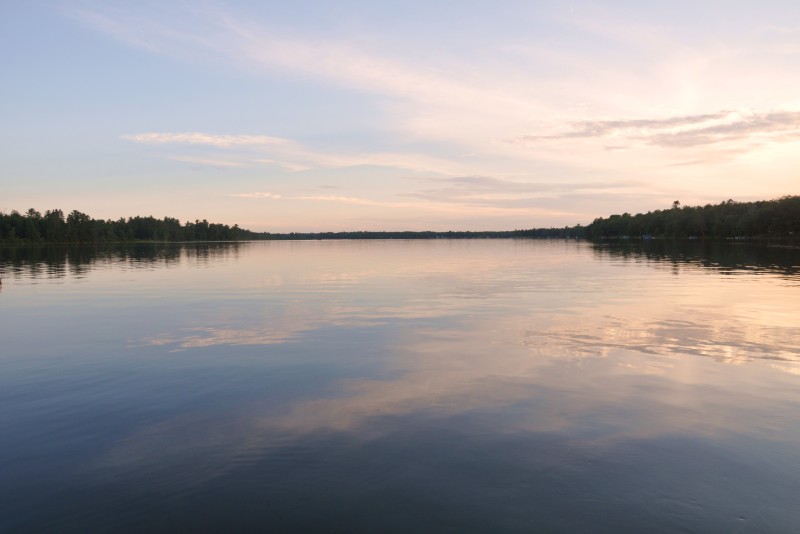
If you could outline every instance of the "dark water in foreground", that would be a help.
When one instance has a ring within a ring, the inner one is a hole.
[[[273,242],[103,248],[0,248],[0,531],[230,531],[643,532],[799,532],[800,521],[800,250],[745,245],[636,243],[625,248],[564,241],[480,240],[454,241]]]

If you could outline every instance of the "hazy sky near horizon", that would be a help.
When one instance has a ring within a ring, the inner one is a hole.
[[[56,1],[5,2],[0,7],[0,211],[58,208],[85,212],[97,218],[148,215],[211,220],[266,231],[506,229],[585,224],[600,215],[668,208],[676,198],[686,205],[775,198],[800,192],[800,8],[797,1],[550,2],[406,1],[122,2]]]

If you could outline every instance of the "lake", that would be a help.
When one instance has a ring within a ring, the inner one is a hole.
[[[743,243],[589,242],[499,239],[408,241],[309,241],[0,248],[0,530],[78,532],[256,531],[345,532],[796,532],[800,530],[800,249]]]

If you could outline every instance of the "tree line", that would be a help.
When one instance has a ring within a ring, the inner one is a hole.
[[[257,234],[259,239],[283,240],[372,239],[479,239],[532,237],[537,238],[574,238],[583,236],[582,228],[579,224],[577,227],[553,228],[544,228],[524,230],[502,231],[361,231],[293,233],[269,233]]]
[[[626,213],[597,218],[590,225],[559,228],[538,228],[508,231],[372,231],[289,233],[256,232],[224,224],[210,223],[206,220],[181,223],[178,219],[167,217],[160,219],[150,216],[140,216],[110,220],[95,219],[76,210],[65,216],[61,209],[49,210],[43,214],[31,208],[23,214],[13,210],[9,215],[0,211],[0,243],[88,243],[146,241],[211,241],[354,239],[464,239],[487,238],[556,238],[560,239],[583,238],[596,239],[650,236],[672,238],[714,238],[751,237],[784,238],[800,235],[800,196],[785,196],[774,200],[751,202],[724,201],[717,205],[683,206],[677,201],[668,209],[630,215]]]
[[[82,212],[75,210],[65,216],[61,209],[48,210],[43,214],[31,208],[24,213],[13,211],[8,214],[0,212],[0,242],[9,243],[99,243],[147,241],[177,242],[184,241],[292,240],[349,239],[461,239],[527,237],[548,238],[569,238],[582,236],[582,228],[548,228],[506,231],[358,231],[340,232],[300,232],[282,233],[254,232],[237,226],[210,223],[206,220],[181,223],[178,219],[167,217],[160,219],[150,216],[140,216],[110,220],[94,219]]]
[[[235,226],[211,223],[206,220],[182,223],[178,219],[167,217],[160,219],[151,216],[123,218],[116,220],[108,220],[94,219],[82,212],[75,210],[65,216],[61,209],[47,210],[43,215],[32,208],[23,214],[13,210],[9,215],[0,211],[0,241],[11,243],[83,243],[141,241],[231,241],[249,238],[252,233]]]
[[[585,227],[585,236],[590,239],[651,236],[670,238],[733,238],[738,237],[761,238],[788,238],[800,235],[800,196],[785,196],[774,200],[750,202],[739,202],[728,200],[716,205],[707,204],[703,206],[681,206],[679,201],[675,201],[671,208],[633,215],[627,213],[612,215],[607,218],[598,218]]]

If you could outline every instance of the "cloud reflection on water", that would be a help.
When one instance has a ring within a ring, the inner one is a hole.
[[[800,299],[785,268],[725,277],[716,266],[740,265],[740,255],[706,258],[711,267],[684,254],[599,250],[585,243],[501,240],[462,242],[360,242],[256,243],[221,249],[203,248],[212,256],[198,270],[189,252],[175,254],[176,269],[155,272],[164,279],[140,278],[148,287],[130,299],[167,290],[181,312],[151,325],[149,334],[127,344],[131,355],[163,351],[210,357],[220,366],[235,363],[246,353],[252,362],[272,362],[281,347],[292,346],[292,354],[348,369],[325,378],[325,385],[296,397],[251,399],[219,414],[199,408],[140,427],[116,443],[99,462],[106,466],[150,463],[185,450],[226,451],[222,456],[242,458],[278,444],[321,433],[350,433],[365,439],[390,430],[377,422],[400,417],[442,421],[459,417],[486,418],[482,426],[499,432],[560,434],[585,447],[622,440],[685,432],[710,436],[733,432],[780,431],[776,420],[764,416],[775,401],[749,382],[796,380],[800,349],[800,332],[792,320]],[[740,384],[754,405],[742,406],[730,384]],[[759,261],[758,254],[746,256],[746,266]],[[372,371],[363,371],[361,362],[371,361]],[[767,265],[780,265],[771,252]],[[290,357],[279,365],[292,366]],[[737,368],[748,367],[746,377]]]
[[[741,364],[757,360],[773,360],[790,362],[794,365],[800,364],[800,328],[776,325],[760,325],[734,319],[722,314],[715,314],[707,310],[678,310],[677,317],[697,317],[697,321],[677,318],[606,317],[582,322],[579,329],[569,323],[541,330],[526,330],[523,335],[525,344],[539,354],[557,346],[563,353],[582,356],[605,355],[612,348],[648,354],[665,356],[697,355],[711,358],[720,363]]]
[[[412,331],[418,341],[390,349],[388,376],[338,379],[332,389],[275,406],[273,399],[255,400],[237,407],[235,413],[210,414],[197,409],[137,430],[106,453],[98,465],[110,467],[157,465],[172,457],[185,459],[186,449],[237,460],[231,466],[222,461],[206,475],[219,476],[243,463],[256,461],[292,443],[314,442],[332,434],[344,434],[359,442],[388,439],[400,430],[389,421],[443,422],[467,416],[474,432],[506,435],[553,434],[575,448],[598,451],[626,441],[681,435],[719,439],[736,434],[758,434],[786,440],[787,406],[781,406],[780,396],[757,391],[775,377],[765,368],[754,369],[746,380],[734,367],[727,371],[713,368],[718,363],[670,354],[668,358],[612,346],[606,347],[602,358],[582,356],[565,361],[558,348],[537,350],[534,357],[529,347],[489,336],[484,332],[432,331],[420,328]],[[417,422],[405,430],[414,433]]]
[[[404,418],[419,421],[449,421],[463,416],[477,422],[476,431],[510,434],[554,434],[577,448],[598,449],[625,441],[687,434],[715,439],[735,434],[757,434],[785,439],[786,408],[766,384],[785,389],[799,374],[800,330],[791,323],[792,293],[788,298],[780,279],[708,277],[710,271],[688,264],[676,280],[671,271],[655,269],[649,264],[618,265],[613,256],[594,255],[578,245],[566,261],[559,244],[540,243],[520,246],[500,241],[478,249],[473,243],[443,251],[450,244],[410,246],[407,258],[384,258],[386,243],[360,249],[358,259],[371,265],[346,268],[347,244],[337,265],[318,265],[310,271],[281,278],[279,306],[260,309],[261,320],[248,327],[234,326],[253,319],[235,313],[215,325],[193,327],[149,339],[148,344],[191,350],[225,347],[228,357],[236,361],[236,347],[263,345],[262,357],[270,360],[274,344],[294,343],[304,354],[340,363],[352,358],[378,358],[378,375],[353,371],[330,379],[326,388],[290,400],[256,399],[238,406],[235,412],[210,415],[197,410],[136,430],[104,455],[101,465],[134,465],[154,457],[180,456],[189,447],[246,463],[286,445],[342,432],[358,440],[382,439],[398,430],[384,422]],[[300,262],[307,264],[310,249],[294,249]],[[207,476],[218,476],[229,468],[220,466]]]
[[[145,249],[147,270],[131,264],[127,251],[94,264],[87,252],[83,279],[46,284],[17,252],[15,274],[2,302],[16,311],[3,321],[6,365],[2,392],[14,408],[3,413],[18,429],[4,441],[18,460],[8,464],[17,501],[43,503],[30,513],[85,525],[84,512],[118,526],[135,502],[170,515],[188,504],[193,509],[230,510],[227,501],[253,502],[259,522],[274,512],[325,517],[332,494],[366,509],[381,503],[451,504],[439,517],[483,507],[490,520],[519,510],[551,516],[561,526],[579,501],[584,526],[606,518],[609,505],[654,511],[643,522],[667,511],[676,525],[703,526],[705,517],[729,518],[731,512],[769,504],[771,517],[789,524],[798,516],[791,497],[798,456],[798,330],[794,320],[800,299],[791,269],[738,269],[730,263],[759,267],[759,255],[733,253],[729,261],[709,253],[710,266],[678,254],[612,253],[581,242],[510,240],[479,241],[250,243],[216,249],[194,245]],[[23,354],[46,322],[53,344],[39,343],[39,354]],[[65,480],[64,485],[28,486],[30,480]],[[771,254],[766,264],[781,266],[780,259]],[[739,487],[738,497],[718,488]],[[687,521],[687,506],[697,513]]]

